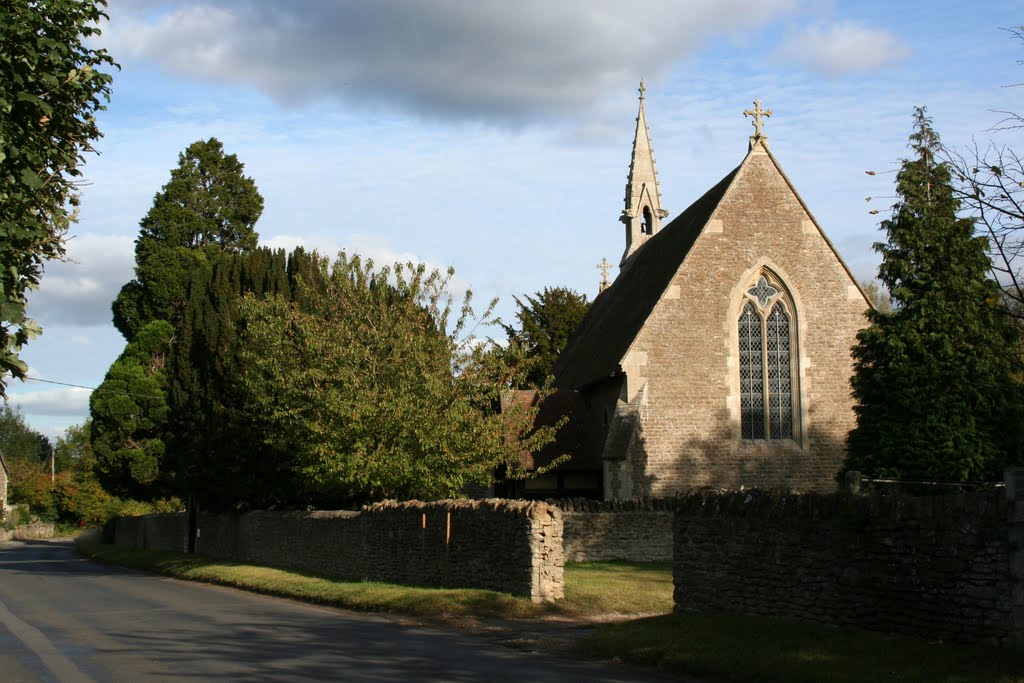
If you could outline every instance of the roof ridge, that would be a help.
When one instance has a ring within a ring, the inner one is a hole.
[[[553,367],[557,387],[573,389],[590,384],[620,372],[619,363],[666,289],[671,278],[685,259],[696,240],[703,231],[740,168],[737,166],[660,231],[638,248],[623,265],[617,278],[604,292],[599,293]]]

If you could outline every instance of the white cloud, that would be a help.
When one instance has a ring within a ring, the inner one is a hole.
[[[319,254],[333,258],[341,248],[336,239],[322,236],[305,237],[291,234],[280,234],[260,239],[260,246],[276,249],[282,249],[289,253],[300,246],[308,251],[315,251]]]
[[[114,54],[152,60],[175,75],[217,83],[247,83],[282,103],[302,103],[328,96],[359,104],[389,103],[428,116],[477,119],[518,124],[544,113],[577,113],[592,106],[604,93],[631,85],[639,76],[663,74],[681,57],[689,56],[708,39],[763,25],[798,7],[797,0],[637,0],[629,4],[614,0],[474,0],[399,0],[361,3],[314,0],[250,0],[194,0],[186,4],[131,0],[114,0],[109,11],[113,19],[105,29],[104,42]]]
[[[19,407],[27,414],[38,415],[79,417],[88,413],[90,390],[79,388],[62,388],[58,389],[11,394],[9,399],[12,404]]]
[[[901,61],[909,55],[910,51],[906,44],[896,36],[885,31],[874,29],[852,21],[827,24],[820,23],[808,26],[798,33],[790,35],[775,51],[775,58],[798,64],[812,71],[828,76],[835,77],[857,72],[870,71]]]
[[[421,257],[411,251],[395,249],[387,240],[378,236],[354,233],[343,243],[339,243],[336,239],[321,235],[302,237],[294,235],[277,235],[261,240],[261,246],[289,251],[301,246],[308,251],[315,251],[333,261],[340,251],[344,251],[350,256],[357,255],[364,260],[371,259],[376,268],[406,263],[423,264],[428,268],[446,272],[448,266],[442,266]],[[453,292],[463,292],[470,288],[467,282],[457,274],[449,283],[449,289]]]
[[[68,262],[48,262],[38,290],[30,295],[28,313],[45,327],[49,325],[84,326],[107,325],[111,320],[111,304],[122,286],[134,277],[134,249],[132,236],[83,234],[69,240],[67,247]]]

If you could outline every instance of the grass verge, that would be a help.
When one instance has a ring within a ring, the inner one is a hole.
[[[177,552],[128,550],[100,543],[92,538],[80,538],[76,545],[82,555],[98,561],[158,573],[170,577],[236,587],[257,592],[362,611],[394,613],[436,618],[470,617],[511,619],[538,618],[548,616],[583,617],[599,615],[664,613],[672,608],[671,564],[608,563],[570,564],[565,568],[566,598],[555,604],[535,604],[526,599],[488,590],[414,587],[366,581],[344,581],[311,574],[211,559]]]
[[[945,683],[1024,683],[1024,657],[1009,650],[948,644],[930,644],[916,639],[750,617],[693,615],[662,615],[604,626],[581,644],[586,654],[653,666],[678,675],[707,676],[725,680],[851,683],[894,681],[915,681]]]
[[[665,614],[673,609],[672,563],[591,562],[587,563],[568,563],[565,567],[565,598],[556,605],[564,613],[584,616],[599,614],[603,615],[614,614],[627,615],[648,614]]]

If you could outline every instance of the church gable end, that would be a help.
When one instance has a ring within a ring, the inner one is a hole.
[[[627,382],[627,402],[641,384],[646,388],[646,405],[639,428],[644,438],[634,441],[626,462],[609,467],[629,467],[633,490],[608,491],[609,496],[667,495],[696,486],[737,487],[763,486],[818,490],[831,489],[845,451],[845,435],[854,423],[849,391],[850,353],[857,332],[865,323],[867,300],[767,149],[763,136],[754,136],[748,154],[675,271],[625,354],[624,369],[642,379]],[[654,244],[653,240],[635,255],[638,259]]]
[[[627,232],[627,250],[617,279],[599,294],[554,367],[556,386],[579,393],[593,444],[590,454],[603,460],[604,497],[667,496],[703,485],[724,488],[765,487],[820,491],[833,489],[845,452],[845,436],[855,423],[849,381],[853,369],[850,352],[869,306],[866,297],[769,150],[762,127],[769,112],[756,100],[752,115],[755,131],[743,162],[664,228]],[[623,218],[629,228],[648,202],[657,209],[657,185],[637,187],[637,158],[651,157],[642,98]]]

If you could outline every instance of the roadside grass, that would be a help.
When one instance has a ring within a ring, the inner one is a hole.
[[[556,605],[566,614],[589,615],[597,614],[608,615],[664,614],[673,610],[673,594],[672,563],[591,562],[587,563],[568,563],[565,567],[565,598]]]
[[[1024,683],[1024,657],[1009,650],[948,644],[930,644],[917,639],[751,617],[671,614],[606,625],[584,640],[581,647],[586,654],[652,666],[677,675],[706,676],[721,680],[851,683],[897,681],[951,683]]]
[[[177,552],[129,550],[102,544],[93,538],[80,538],[76,543],[79,553],[96,561],[152,572],[175,578],[230,586],[272,595],[367,612],[383,612],[435,618],[471,617],[476,618],[519,619],[563,616],[576,617],[665,613],[672,608],[671,564],[611,563],[570,564],[565,567],[566,598],[554,604],[536,604],[526,599],[490,590],[416,587],[366,581],[346,581],[306,573],[211,559]]]

